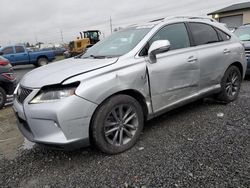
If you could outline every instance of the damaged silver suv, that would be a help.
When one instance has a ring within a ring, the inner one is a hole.
[[[143,129],[144,122],[165,112],[200,98],[213,94],[220,100],[228,103],[235,100],[239,93],[241,82],[245,75],[246,67],[246,61],[244,47],[234,35],[221,24],[208,18],[194,17],[173,17],[159,20],[140,25],[134,25],[113,34],[91,48],[82,56],[61,61],[33,70],[24,76],[16,90],[13,108],[16,113],[19,129],[27,139],[34,142],[61,148],[69,148],[85,146],[93,142],[101,151],[111,154],[122,152],[132,147],[138,139]]]

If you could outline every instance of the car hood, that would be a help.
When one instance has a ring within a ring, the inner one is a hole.
[[[40,88],[46,85],[51,85],[61,83],[68,78],[71,77],[91,71],[104,67],[105,67],[114,63],[117,62],[118,58],[100,59],[79,59],[72,58],[60,61],[35,69],[24,76],[20,82],[21,85],[25,87],[32,88]]]

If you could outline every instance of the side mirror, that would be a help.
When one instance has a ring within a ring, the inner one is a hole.
[[[0,53],[0,55],[3,55],[4,54],[1,50]]]
[[[149,59],[151,63],[156,63],[156,55],[162,53],[167,52],[170,48],[170,42],[167,40],[156,40],[158,41],[154,41],[151,45],[148,51],[148,53]]]

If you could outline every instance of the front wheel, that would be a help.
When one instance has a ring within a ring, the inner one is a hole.
[[[218,95],[217,98],[222,101],[226,103],[229,103],[237,99],[238,96],[240,91],[242,76],[240,72],[238,67],[234,66],[230,66],[225,73],[222,79],[221,84],[221,91]]]
[[[106,101],[99,107],[94,116],[92,123],[92,134],[93,140],[96,145],[99,149],[105,153],[111,154],[115,154],[120,153],[129,149],[137,142],[142,131],[144,123],[142,108],[137,100],[127,95],[118,95],[113,97],[112,97]]]
[[[0,88],[0,109],[2,109],[6,101],[6,94],[5,90],[1,87]]]

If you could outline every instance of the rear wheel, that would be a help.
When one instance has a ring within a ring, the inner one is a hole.
[[[125,95],[118,95],[109,99],[101,105],[95,114],[92,124],[92,132],[93,140],[97,147],[102,151],[109,154],[116,154],[122,152],[131,148],[137,141],[143,128],[144,121],[142,109],[140,105],[137,100],[129,96]]]
[[[242,77],[238,67],[234,66],[230,66],[225,73],[224,77],[222,78],[221,85],[221,91],[218,95],[217,98],[222,101],[226,103],[232,102],[232,101],[236,100],[239,94],[241,85]]]
[[[3,108],[4,105],[6,101],[6,94],[5,90],[1,87],[0,88],[0,109]]]
[[[48,64],[48,59],[46,58],[39,58],[36,64],[34,65],[38,67],[43,66]]]

